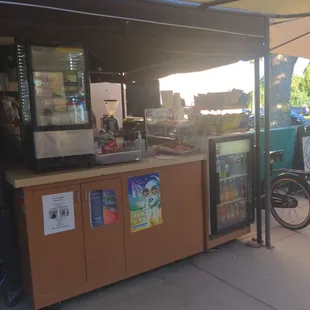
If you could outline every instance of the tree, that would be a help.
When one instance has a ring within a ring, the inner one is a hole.
[[[264,78],[263,76],[260,80],[260,106],[264,106]],[[249,95],[249,99],[248,104],[249,109],[251,110],[253,109],[254,97],[254,91],[252,91],[247,95]]]
[[[270,99],[271,121],[271,127],[284,127],[290,125],[290,107],[291,91],[292,77],[295,64],[298,58],[289,56],[277,55],[271,55],[270,82]]]
[[[270,100],[271,122],[271,127],[284,127],[290,125],[290,109],[291,91],[292,77],[295,64],[298,58],[294,57],[279,55],[275,55],[271,54],[270,81]],[[260,81],[260,105],[263,106],[264,104],[264,77],[262,77]],[[251,92],[250,97],[249,106],[252,107],[253,98],[253,92]],[[295,95],[301,97],[299,93]]]
[[[309,97],[308,92],[305,88],[306,83],[304,83],[304,77],[297,76],[293,75],[292,79],[291,90],[291,101],[290,99],[291,106],[296,107],[300,107],[305,104],[308,106],[310,105],[310,95]],[[310,92],[310,87],[309,90]]]
[[[310,64],[308,64],[308,65],[304,71],[302,80],[301,81],[300,85],[301,91],[303,91],[309,98],[310,96]]]

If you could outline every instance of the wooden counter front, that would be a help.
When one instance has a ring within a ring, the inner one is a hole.
[[[172,160],[155,159],[145,162],[61,173],[38,175],[23,170],[6,172],[8,182],[17,188],[16,192],[17,202],[15,206],[15,212],[19,230],[18,232],[23,265],[23,279],[26,290],[33,300],[34,308],[38,309],[109,284],[195,254],[203,251],[203,208],[202,167],[204,155],[196,155]],[[159,172],[162,213],[162,224],[133,233],[131,228],[127,181],[129,177],[139,176]],[[42,196],[73,191],[74,199],[75,229],[44,236]],[[90,224],[89,199],[88,193],[95,190],[112,190],[116,193],[119,222],[92,228]]]

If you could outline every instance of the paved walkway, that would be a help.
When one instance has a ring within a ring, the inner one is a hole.
[[[272,240],[275,247],[273,250],[245,248],[245,239],[233,242],[217,249],[162,268],[106,288],[101,289],[64,303],[60,309],[67,310],[165,310],[187,309],[192,310],[268,310],[272,309],[281,310],[310,310],[310,227],[300,232],[291,232],[273,224]],[[13,309],[20,310],[30,310],[28,303],[24,302]],[[0,310],[7,309],[0,303]]]

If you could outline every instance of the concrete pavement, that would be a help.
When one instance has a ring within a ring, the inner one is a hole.
[[[171,310],[182,309],[199,310],[203,309],[214,310],[310,310],[310,228],[299,232],[294,232],[286,230],[273,223],[272,236],[272,241],[275,246],[273,250],[245,248],[245,243],[250,236],[223,246],[215,250],[173,264],[148,273],[96,291],[63,303],[61,307],[62,310],[80,310],[84,309],[93,310],[159,310]],[[24,302],[13,309],[20,310],[31,310],[30,304]],[[2,304],[0,310],[6,309]]]

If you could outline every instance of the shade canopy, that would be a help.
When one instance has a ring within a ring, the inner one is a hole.
[[[279,15],[286,15],[310,13],[310,1],[308,0],[255,0],[226,0],[220,1],[216,0],[192,0],[190,1],[204,3],[208,5],[212,5],[212,1],[215,5],[222,2],[221,6],[227,8],[240,10],[260,13],[264,14]]]
[[[81,44],[85,46],[89,53],[90,65],[92,76],[105,77],[102,72],[126,73],[127,80],[151,79],[160,78],[175,73],[180,73],[204,70],[232,63],[241,60],[248,60],[262,54],[264,38],[263,33],[263,18],[259,16],[253,16],[241,15],[230,12],[223,12],[209,11],[185,7],[177,7],[146,2],[114,0],[79,0],[73,1],[49,0],[32,0],[28,1],[10,1],[0,2],[0,36],[12,36],[34,43]]]
[[[281,54],[289,56],[294,56],[299,57],[310,58],[310,17],[303,17],[305,18],[287,19],[279,19],[271,20],[270,33],[270,40],[271,52],[277,54]]]

